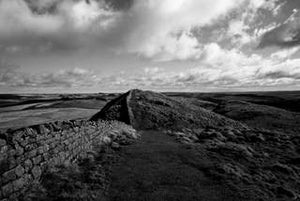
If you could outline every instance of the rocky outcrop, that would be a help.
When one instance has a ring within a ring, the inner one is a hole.
[[[196,128],[214,127],[218,127],[222,126],[235,128],[238,129],[243,129],[247,127],[243,124],[212,112],[200,107],[192,107],[183,102],[171,98],[162,94],[149,91],[143,91],[135,89],[128,92],[108,103],[100,112],[93,116],[91,120],[96,121],[100,119],[109,120],[116,120],[131,124],[134,128],[142,130],[164,128],[177,129],[198,127]]]

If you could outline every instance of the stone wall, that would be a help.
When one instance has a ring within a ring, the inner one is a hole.
[[[50,166],[72,162],[76,161],[79,157],[84,155],[95,146],[100,145],[110,140],[108,137],[112,131],[121,130],[125,127],[128,126],[119,122],[112,122],[68,121],[64,121],[28,127],[16,130],[9,130],[5,133],[0,134],[0,200],[14,200],[17,195],[24,189],[40,179],[43,171]]]

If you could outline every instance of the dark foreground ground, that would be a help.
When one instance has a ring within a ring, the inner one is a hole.
[[[213,201],[230,200],[235,201],[242,200],[242,197],[238,196],[233,190],[228,188],[225,184],[220,181],[215,181],[207,176],[207,169],[212,166],[211,162],[206,155],[196,150],[191,146],[178,143],[175,139],[163,133],[154,131],[145,131],[141,133],[141,141],[133,145],[124,148],[120,153],[121,158],[119,162],[113,169],[112,174],[111,187],[108,195],[108,200],[115,201],[158,201],[162,200],[167,201],[201,201],[208,200]]]
[[[43,201],[50,200],[86,200],[121,201],[231,201],[255,200],[256,195],[237,192],[223,181],[213,179],[209,173],[209,169],[214,167],[214,163],[205,152],[202,152],[194,146],[180,143],[173,137],[161,132],[153,131],[142,131],[140,140],[133,144],[120,147],[116,149],[96,149],[94,155],[91,155],[77,164],[53,168],[44,174],[42,182],[27,192],[19,199],[28,201],[39,200]]]
[[[88,157],[83,159],[78,163],[49,169],[43,176],[41,183],[34,186],[20,198],[20,200],[31,201],[62,200],[83,201],[87,200],[116,201],[276,201],[299,201],[299,195],[299,158],[288,157],[290,153],[280,153],[280,149],[273,148],[277,153],[266,152],[266,156],[258,155],[259,150],[247,149],[247,145],[233,143],[214,145],[210,142],[200,143],[191,143],[191,141],[185,141],[183,133],[179,133],[152,131],[140,131],[141,138],[133,144],[126,144],[119,146],[114,145],[96,148]],[[283,148],[282,152],[290,150],[290,148]]]

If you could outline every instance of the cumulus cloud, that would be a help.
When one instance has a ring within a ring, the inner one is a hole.
[[[0,1],[0,43],[3,50],[20,49],[34,49],[40,51],[67,49],[68,50],[79,48],[83,46],[93,46],[96,44],[101,47],[124,53],[132,53],[159,60],[176,60],[197,59],[201,50],[199,42],[192,29],[196,27],[203,26],[212,23],[220,17],[225,15],[242,4],[245,0],[218,0],[208,3],[204,0],[179,0],[175,1],[167,0],[162,1],[158,0],[138,1],[128,0],[124,1],[118,0],[56,0],[52,1],[48,0],[43,1],[23,0],[12,0],[8,1]]]
[[[232,45],[238,48],[251,44],[251,45],[256,46],[259,41],[261,35],[271,29],[274,28],[272,23],[264,24],[265,23],[263,19],[271,19],[271,16],[276,18],[280,10],[284,4],[279,0],[268,1],[266,0],[255,0],[251,1],[246,1],[241,8],[234,12],[236,16],[228,20],[228,26],[227,30],[226,35],[223,36],[231,41]]]
[[[281,83],[290,85],[299,83],[298,71],[300,61],[293,57],[299,52],[300,30],[298,10],[294,10],[292,14],[283,21],[278,22],[271,22],[271,17],[276,18],[286,4],[285,1],[277,0],[272,1],[264,0],[217,0],[207,3],[207,0],[112,0],[0,0],[0,53],[9,54],[56,51],[71,51],[83,48],[96,48],[120,54],[133,54],[159,62],[166,61],[181,61],[192,60],[194,67],[186,70],[171,72],[157,67],[144,69],[140,74],[135,75],[121,74],[98,78],[94,76],[93,72],[77,68],[53,73],[37,74],[26,74],[13,67],[2,67],[0,74],[0,85],[38,87],[57,87],[106,86],[151,87],[196,88],[202,86],[226,87],[251,86],[274,86]],[[256,42],[261,37],[260,48],[272,46],[289,47],[270,54],[265,57],[267,51],[262,54],[248,46],[251,43]],[[202,35],[205,27],[208,35],[214,35],[214,41],[210,41]],[[1,66],[10,66],[3,62]],[[266,18],[266,22],[259,21]]]
[[[139,54],[149,58],[155,58],[159,60],[176,60],[197,59],[201,50],[200,45],[197,38],[192,31],[194,27],[207,25],[218,19],[218,18],[227,14],[233,9],[240,5],[244,1],[228,0],[218,0],[208,3],[204,0],[191,0],[187,1],[181,0],[176,1],[167,0],[163,1],[155,0],[149,1],[136,1],[136,4],[132,8],[130,14],[130,19],[127,23],[127,26],[131,28],[128,34],[124,49],[130,52]]]
[[[99,34],[103,34],[114,20],[117,15],[114,15],[112,11],[106,9],[105,6],[95,1],[56,1],[55,7],[53,9],[53,1],[35,1],[11,0],[9,1],[0,1],[0,49],[5,50],[14,47],[19,49],[44,51],[51,50],[72,50],[89,44],[96,40]],[[54,9],[49,13],[45,13],[35,12],[30,8],[34,7],[38,10],[49,10]]]
[[[99,77],[95,76],[93,72],[85,69],[77,68],[61,70],[55,73],[30,74],[19,71],[19,67],[11,64],[1,59],[0,66],[0,86],[5,87],[17,87],[22,88],[26,87],[35,88],[40,88],[44,87],[49,88],[72,88],[94,86],[99,82]]]
[[[225,50],[215,43],[206,45],[201,55],[198,66],[188,69],[176,72],[171,72],[157,67],[149,68],[145,68],[143,72],[133,75],[123,74],[107,80],[111,85],[121,87],[127,86],[127,88],[141,87],[148,89],[166,90],[170,89],[175,90],[214,90],[212,89],[222,90],[243,89],[256,87],[263,88],[286,86],[293,87],[300,86],[300,59],[283,59],[293,55],[297,49],[284,52],[279,50],[277,54],[270,57],[263,57],[256,54],[247,55],[234,49],[232,50]]]
[[[273,59],[285,60],[289,59],[300,50],[300,47],[292,47],[294,48],[280,50],[271,54],[270,57]]]
[[[33,76],[29,83],[30,85],[40,87],[61,87],[70,88],[83,87],[94,86],[98,81],[99,80],[95,74],[91,71],[84,69],[78,68],[74,68],[72,69],[62,70],[56,73],[46,73],[39,75]]]
[[[62,50],[66,51],[76,50],[84,47],[105,49],[117,53],[132,53],[159,61],[198,59],[203,50],[203,45],[194,29],[212,24],[234,11],[242,13],[241,20],[235,19],[230,21],[227,33],[228,38],[232,38],[233,42],[241,45],[251,42],[254,36],[249,33],[249,24],[255,17],[256,11],[261,8],[271,10],[277,7],[277,1],[257,0],[216,0],[208,3],[204,0],[149,0],[145,1],[123,0],[11,0],[9,1],[0,1],[0,51],[8,53],[28,52],[35,51],[42,52]]]

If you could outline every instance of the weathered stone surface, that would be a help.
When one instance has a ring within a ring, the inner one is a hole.
[[[24,151],[24,149],[20,146],[16,146],[16,153],[14,153],[18,156],[19,156],[23,155]]]
[[[6,141],[2,139],[0,139],[0,147],[4,147],[2,146],[6,145]]]
[[[44,126],[46,125],[40,125],[39,128],[38,132],[41,134],[47,134],[51,131]]]
[[[111,147],[111,148],[116,150],[120,149],[120,145],[118,143],[114,142],[112,142]]]
[[[15,171],[15,169],[11,169],[13,170],[10,170],[6,172],[2,175],[2,181],[3,183],[7,183],[16,179],[17,177]]]
[[[22,188],[31,184],[39,180],[43,171],[49,166],[60,164],[64,164],[66,162],[73,162],[77,160],[80,155],[85,156],[87,152],[91,150],[93,146],[112,142],[108,134],[113,129],[117,130],[118,134],[127,129],[130,130],[131,127],[119,122],[91,122],[79,121],[78,124],[82,127],[75,126],[73,122],[65,122],[61,124],[57,122],[57,125],[64,125],[64,128],[56,128],[60,131],[54,131],[50,129],[49,125],[45,125],[21,129],[15,131],[18,136],[19,141],[13,140],[9,145],[0,142],[4,145],[0,147],[0,188],[7,199],[12,199],[15,194],[14,191],[20,192]],[[40,131],[37,129],[47,127],[48,126],[50,131]],[[10,136],[14,139],[14,131],[9,132]],[[76,127],[76,129],[72,129],[72,127]]]
[[[8,197],[14,190],[13,191],[13,187],[12,183],[9,183],[7,184],[3,186],[2,185],[2,189],[1,187],[2,191],[3,197]]]
[[[34,178],[37,179],[41,176],[42,172],[40,167],[38,166],[34,166],[32,170],[31,171]]]
[[[18,190],[22,189],[25,184],[25,182],[24,178],[19,178],[21,179],[16,180],[13,182],[12,183],[12,184],[14,191],[18,191]]]
[[[33,158],[32,159],[34,165],[39,164],[40,163],[42,159],[41,155],[40,155],[38,156],[37,156]]]
[[[25,171],[25,169],[20,165],[18,165],[15,169],[15,174],[19,177],[23,176],[23,175]]]
[[[28,153],[28,157],[31,158],[36,156],[37,152],[37,150],[35,149],[33,150],[32,150]]]
[[[7,152],[9,148],[7,145],[3,145],[5,146],[0,147],[0,154],[2,154],[7,153]]]
[[[30,159],[27,159],[24,163],[24,167],[26,172],[27,172],[31,169],[33,165]]]

